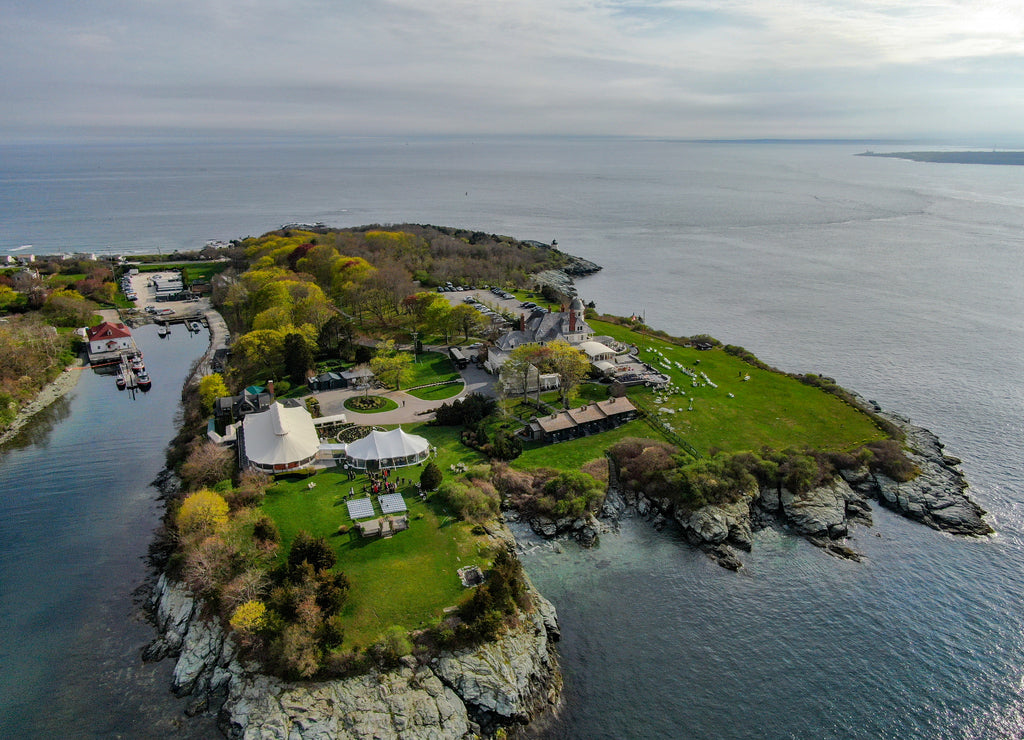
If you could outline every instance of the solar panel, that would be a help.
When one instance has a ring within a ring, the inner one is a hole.
[[[407,507],[401,494],[395,493],[378,496],[378,498],[383,514],[389,514],[398,513],[407,511]]]
[[[349,515],[353,520],[367,518],[375,517],[373,506],[372,499],[368,497],[362,499],[354,500],[346,502]]]

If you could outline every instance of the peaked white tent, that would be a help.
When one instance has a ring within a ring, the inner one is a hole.
[[[244,454],[250,466],[266,472],[277,472],[306,466],[314,462],[321,447],[310,413],[301,407],[286,407],[275,401],[266,411],[247,414],[242,423]]]
[[[430,446],[426,439],[404,432],[401,428],[390,431],[373,431],[368,435],[347,445],[345,453],[350,466],[361,469],[373,469],[398,467],[412,465],[427,458]]]

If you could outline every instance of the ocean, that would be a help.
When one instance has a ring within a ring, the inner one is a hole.
[[[1024,168],[925,163],[853,156],[865,148],[854,144],[711,143],[610,139],[478,139],[113,143],[0,146],[0,254],[172,252],[273,229],[292,221],[350,225],[410,222],[449,225],[551,242],[606,269],[577,283],[582,296],[610,314],[643,313],[650,325],[677,334],[709,333],[785,370],[819,372],[936,432],[956,456],[998,535],[984,540],[956,539],[876,508],[873,528],[854,528],[850,545],[867,556],[863,563],[841,562],[794,538],[771,530],[758,534],[741,574],[727,573],[668,531],[655,533],[646,522],[629,520],[592,551],[564,545],[559,552],[523,533],[526,570],[560,610],[566,703],[549,738],[1017,738],[1024,735],[1024,611],[1022,607],[1024,424]],[[71,451],[121,435],[121,404],[97,422],[102,396],[117,393],[84,378],[68,403],[36,422],[0,460],[0,569],[4,679],[0,713],[4,730],[52,727],[52,697],[73,686],[75,723],[82,736],[204,733],[166,691],[167,666],[143,667],[136,657],[147,636],[132,601],[157,505],[145,483],[157,472],[173,420],[173,397],[164,398],[164,418],[131,451],[133,466],[112,465],[99,484],[89,478],[89,464]],[[122,701],[104,704],[113,684],[124,687]],[[80,521],[73,515],[86,503],[100,509]]]

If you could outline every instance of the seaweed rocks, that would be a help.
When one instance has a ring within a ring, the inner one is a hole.
[[[240,661],[234,642],[216,622],[205,618],[186,588],[162,575],[154,589],[153,604],[159,636],[146,651],[147,660],[177,654],[171,687],[178,695],[192,697],[185,713],[219,712],[220,727],[228,738],[298,740],[305,738],[377,739],[430,737],[439,740],[469,738],[495,727],[522,725],[557,705],[561,688],[561,677],[553,644],[559,635],[554,607],[531,587],[535,610],[521,614],[517,624],[496,640],[472,649],[443,654],[426,666],[407,655],[396,669],[329,681],[287,682],[260,672],[258,666]]]
[[[591,515],[580,517],[567,517],[554,519],[541,515],[531,517],[528,521],[533,531],[538,535],[549,539],[562,535],[572,535],[583,547],[591,547],[597,544],[601,527],[600,523]]]

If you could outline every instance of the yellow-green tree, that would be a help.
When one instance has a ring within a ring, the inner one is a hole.
[[[266,607],[261,601],[252,600],[244,603],[236,608],[230,619],[231,626],[235,629],[244,632],[254,632],[260,629],[265,623]]]
[[[208,533],[227,523],[229,507],[228,503],[217,493],[208,489],[202,489],[191,494],[184,499],[176,517],[176,521],[179,531],[187,535],[199,533]]]
[[[205,376],[199,381],[199,392],[200,400],[204,410],[208,414],[212,412],[217,399],[223,397],[228,396],[229,392],[222,375],[218,373]]]
[[[559,375],[560,383],[560,392],[563,405],[568,405],[568,400],[574,390],[586,376],[590,368],[589,362],[585,354],[580,350],[561,340],[557,340],[546,345],[551,353],[549,361],[552,370]]]
[[[412,357],[407,353],[397,351],[393,340],[387,340],[378,345],[375,357],[370,362],[371,369],[379,380],[386,385],[401,389],[402,383],[408,380],[411,374]]]

